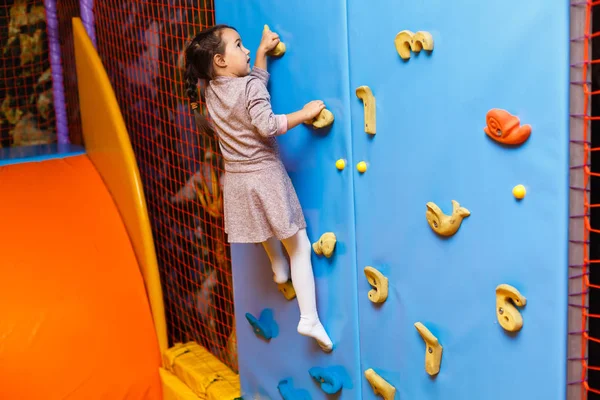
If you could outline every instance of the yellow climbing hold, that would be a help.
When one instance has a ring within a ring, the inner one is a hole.
[[[362,173],[366,172],[367,168],[367,166],[366,162],[362,161],[357,164],[357,170],[361,173]]]
[[[267,53],[269,56],[273,56],[278,57],[282,55],[286,52],[286,46],[281,40],[274,49]],[[265,24],[264,27],[263,31],[271,31],[268,25]]]
[[[524,198],[526,194],[526,190],[524,186],[520,184],[514,187],[512,191],[513,194],[516,199],[522,199]]]
[[[335,164],[337,169],[339,170],[343,170],[344,169],[346,165],[346,161],[343,159],[338,159]]]

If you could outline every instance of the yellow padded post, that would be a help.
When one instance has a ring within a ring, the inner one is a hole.
[[[84,142],[88,156],[98,171],[112,196],[118,208],[131,241],[145,284],[153,317],[161,353],[167,349],[168,344],[162,291],[154,244],[141,179],[127,130],[116,98],[107,74],[99,57],[84,27],[80,18],[73,18],[73,26],[80,109]],[[107,297],[111,289],[107,288]]]

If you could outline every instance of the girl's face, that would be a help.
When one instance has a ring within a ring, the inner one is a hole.
[[[249,58],[250,51],[244,47],[238,32],[232,29],[225,29],[222,33],[222,39],[226,45],[223,57],[225,74],[238,77],[242,77],[248,75],[250,72],[250,56]]]

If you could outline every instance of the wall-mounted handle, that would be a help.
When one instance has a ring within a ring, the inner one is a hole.
[[[394,400],[396,390],[394,386],[389,383],[379,375],[372,369],[367,369],[364,373],[367,380],[371,386],[375,394],[381,396],[385,400]]]
[[[439,373],[443,349],[438,340],[422,323],[418,322],[414,324],[417,330],[426,344],[425,361],[425,369],[428,374],[432,376]]]
[[[368,86],[361,86],[356,89],[356,93],[357,97],[363,101],[364,111],[364,129],[366,133],[372,134],[376,134],[376,101],[374,96],[371,90]]]
[[[502,284],[496,287],[496,312],[498,321],[502,327],[504,329],[511,332],[517,332],[523,327],[523,320],[522,316],[515,306],[522,307],[526,305],[526,298],[515,288],[507,284]]]
[[[381,272],[374,268],[370,266],[366,266],[364,269],[364,273],[368,281],[372,288],[368,293],[369,300],[375,303],[381,303],[385,302],[388,296],[388,280]]]

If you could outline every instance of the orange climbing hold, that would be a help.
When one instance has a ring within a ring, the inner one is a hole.
[[[530,137],[532,129],[530,125],[521,125],[519,118],[502,109],[491,109],[486,116],[486,122],[487,126],[484,129],[485,133],[491,138],[497,142],[508,145],[519,145],[525,142]]]

